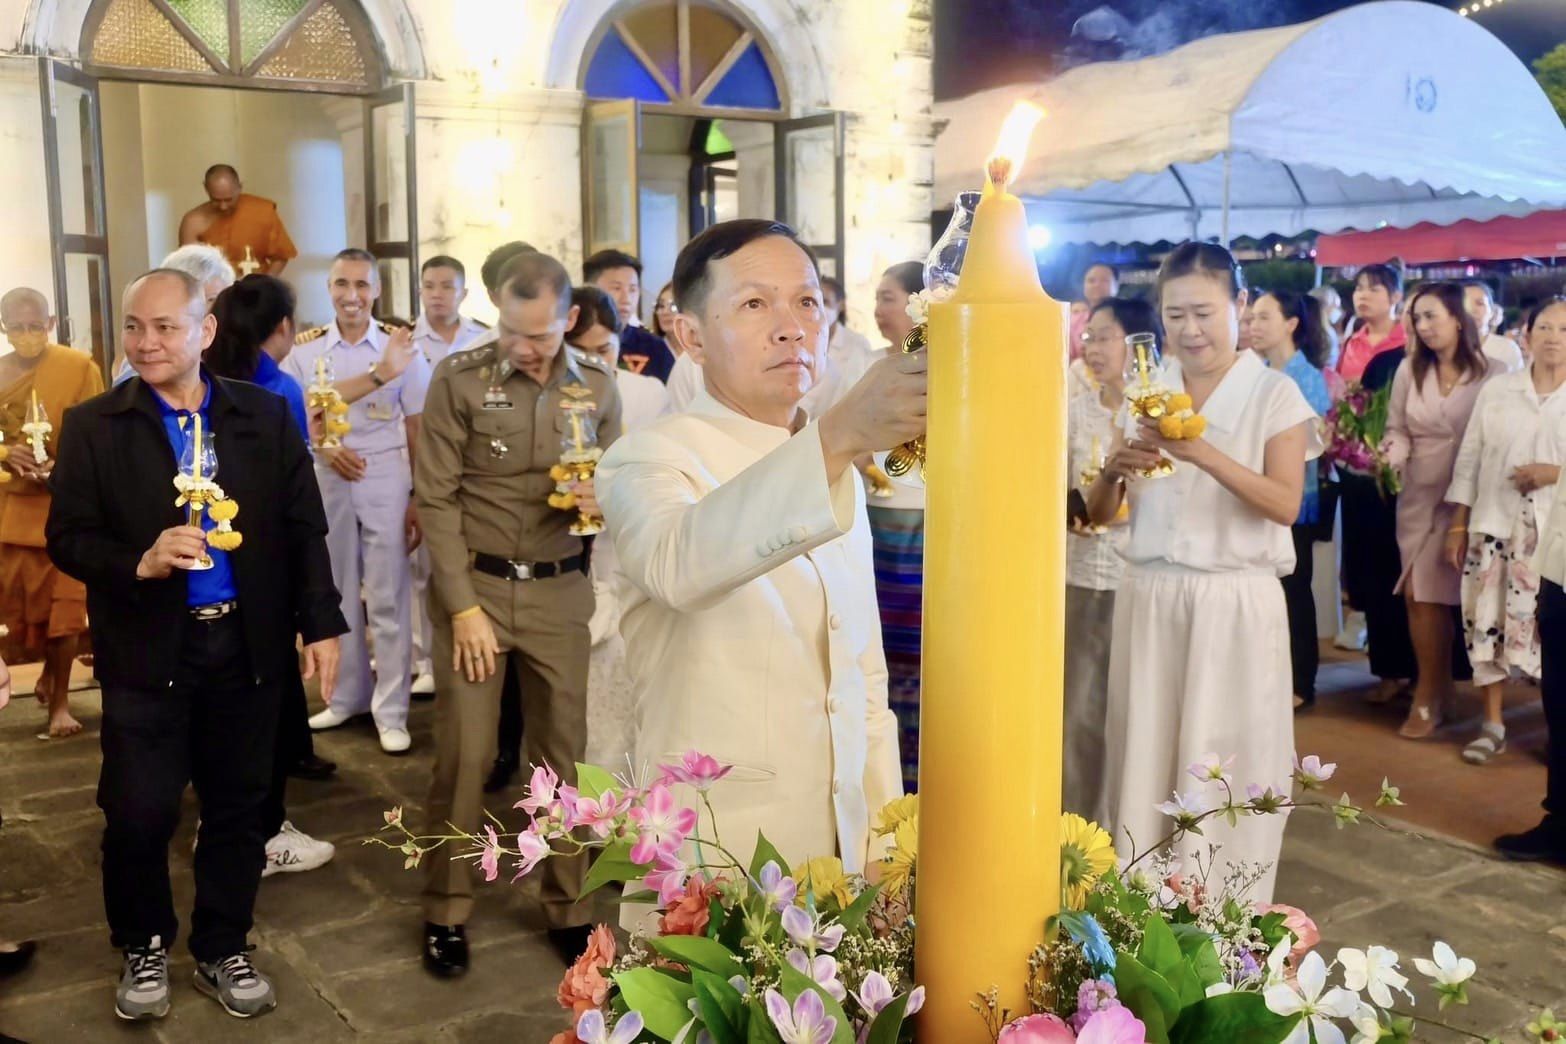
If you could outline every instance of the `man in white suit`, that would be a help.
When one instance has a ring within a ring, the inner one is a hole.
[[[684,247],[673,272],[679,337],[702,367],[703,386],[688,412],[666,417],[614,444],[601,461],[596,488],[620,561],[616,580],[637,706],[636,765],[652,769],[696,748],[736,767],[711,793],[721,838],[747,861],[759,829],[792,865],[810,856],[838,854],[849,872],[862,871],[873,857],[869,824],[881,806],[901,795],[897,724],[889,708],[863,490],[851,463],[857,456],[892,447],[924,431],[926,378],[923,355],[884,358],[818,420],[798,408],[820,373],[830,334],[815,260],[786,225],[742,219],[713,226]]]

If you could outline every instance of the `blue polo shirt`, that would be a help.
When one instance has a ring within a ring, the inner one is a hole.
[[[302,389],[295,379],[285,372],[263,351],[259,356],[253,382],[285,399],[295,423],[308,446],[310,439],[306,406]]]
[[[207,553],[213,562],[213,568],[206,570],[187,570],[188,584],[187,605],[202,606],[238,599],[238,595],[228,553],[210,546]],[[190,421],[193,411],[173,409],[154,390],[153,397],[157,405],[177,463],[193,431]],[[199,411],[204,431],[211,432],[209,413],[211,385],[203,379],[204,397]],[[201,529],[209,532],[217,526],[206,510],[200,514]]]

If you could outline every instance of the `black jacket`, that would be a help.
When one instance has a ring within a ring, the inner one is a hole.
[[[189,624],[186,572],[176,568],[166,580],[138,580],[137,564],[164,529],[185,523],[185,509],[175,506],[176,461],[152,389],[136,377],[64,413],[50,486],[53,498],[46,528],[48,554],[59,569],[85,583],[97,676],[104,684],[147,689],[171,686],[185,627]],[[230,556],[252,665],[258,684],[297,670],[295,633],[311,643],[347,632],[331,573],[324,512],[309,453],[283,399],[253,384],[216,378],[202,371],[212,387],[209,411],[218,462],[218,482],[241,509],[233,524],[244,540]]]

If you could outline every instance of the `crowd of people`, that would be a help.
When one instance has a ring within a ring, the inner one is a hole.
[[[80,731],[68,708],[69,670],[87,629],[103,699],[103,877],[112,941],[125,955],[114,1008],[126,1020],[161,1018],[169,1009],[168,953],[178,929],[166,856],[187,783],[200,802],[191,934],[198,988],[241,1017],[275,1007],[275,988],[247,955],[252,909],[263,876],[320,868],[334,853],[288,818],[287,779],[330,776],[311,736],[367,717],[386,756],[411,750],[410,701],[433,697],[435,753],[424,832],[480,831],[485,799],[530,770],[529,799],[574,780],[575,763],[646,766],[704,749],[736,767],[709,799],[731,837],[766,836],[792,858],[835,851],[853,873],[877,857],[873,811],[918,785],[924,487],[886,475],[885,452],[924,431],[925,357],[901,352],[924,266],[909,260],[883,272],[873,306],[879,346],[846,325],[843,291],[785,225],[731,220],[692,239],[642,324],[641,262],[616,250],[589,256],[577,286],[559,261],[521,241],[495,248],[479,269],[496,326],[463,316],[468,269],[444,254],[423,262],[417,323],[378,317],[380,262],[356,247],[337,254],[328,275],[332,322],[297,330],[294,291],[276,274],[236,275],[221,250],[193,242],[126,287],[117,381],[107,392],[87,357],[54,343],[47,299],[21,288],[0,299],[0,325],[15,351],[0,362],[10,488],[0,495],[0,590],[12,630],[6,658],[42,651],[50,736]],[[1404,736],[1426,738],[1441,724],[1460,669],[1485,693],[1486,719],[1463,757],[1480,764],[1505,752],[1500,687],[1516,676],[1541,680],[1552,724],[1564,728],[1558,637],[1565,624],[1566,512],[1555,512],[1565,432],[1566,299],[1546,300],[1526,322],[1528,354],[1493,333],[1499,313],[1488,287],[1432,283],[1405,294],[1396,269],[1371,265],[1356,276],[1352,330],[1339,329],[1335,293],[1253,289],[1224,247],[1187,242],[1165,257],[1150,302],[1122,296],[1113,266],[1093,264],[1070,320],[1064,804],[1142,842],[1160,835],[1157,807],[1204,754],[1230,751],[1241,780],[1289,779],[1294,712],[1314,702],[1319,643],[1312,565],[1341,508],[1347,601],[1364,616],[1378,699],[1412,698]],[[423,962],[437,976],[464,973],[474,898],[471,861],[448,845],[423,858]],[[1387,389],[1386,460],[1402,490],[1322,463],[1325,415],[1354,389]],[[1128,342],[1162,346],[1161,381],[1206,420],[1202,438],[1174,440],[1126,411]],[[548,859],[539,892],[552,944],[568,964],[588,942],[582,857]],[[1269,900],[1285,820],[1270,816],[1207,832],[1256,899]],[[210,449],[235,514],[191,513],[175,504],[175,478]],[[1498,843],[1518,858],[1566,857],[1566,825],[1549,816],[1537,830]],[[57,424],[41,454],[19,433],[34,395]],[[591,477],[559,467],[586,439],[598,463]],[[1566,771],[1555,763],[1548,809],[1562,811]],[[243,541],[213,541],[230,519]]]

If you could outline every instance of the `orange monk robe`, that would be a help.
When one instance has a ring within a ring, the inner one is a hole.
[[[48,559],[44,531],[51,499],[46,485],[14,476],[0,487],[0,618],[28,648],[40,648],[44,639],[66,637],[86,630],[85,589],[80,582],[58,571]],[[91,357],[76,349],[50,344],[32,367],[17,373],[14,356],[0,367],[0,431],[8,448],[27,441],[22,432],[34,391],[53,430],[44,443],[51,460],[65,410],[104,391],[103,375]]]
[[[283,224],[273,200],[241,193],[230,213],[220,215],[197,237],[199,241],[219,248],[236,268],[245,260],[247,246],[263,273],[271,262],[285,262],[293,259],[298,253]]]

